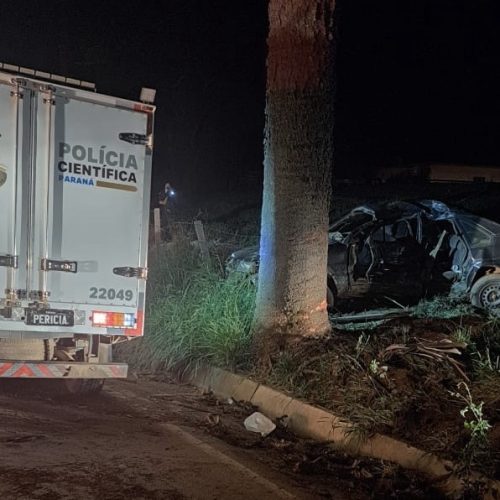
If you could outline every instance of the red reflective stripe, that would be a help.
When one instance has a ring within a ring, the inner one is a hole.
[[[12,375],[12,377],[34,377],[36,376],[32,370],[28,365],[22,364],[19,369],[16,370]]]
[[[37,367],[46,377],[54,377],[53,373],[52,373],[46,365],[42,364],[38,364]]]
[[[0,376],[7,371],[13,366],[13,363],[4,363],[0,364]]]

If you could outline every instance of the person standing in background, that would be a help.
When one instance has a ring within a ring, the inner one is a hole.
[[[171,238],[171,233],[169,227],[169,213],[171,213],[171,206],[172,204],[171,199],[175,196],[175,192],[171,185],[167,182],[165,185],[164,190],[159,193],[159,201],[158,201],[160,208],[160,221],[162,229],[163,240],[168,242]]]

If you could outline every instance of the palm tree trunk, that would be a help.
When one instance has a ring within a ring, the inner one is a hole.
[[[270,0],[267,71],[266,118],[264,154],[264,189],[261,226],[259,278],[254,326],[259,343],[263,336],[275,337],[281,333],[304,336],[322,335],[330,330],[327,312],[326,289],[328,212],[331,188],[333,117],[332,48],[332,19],[335,0]]]

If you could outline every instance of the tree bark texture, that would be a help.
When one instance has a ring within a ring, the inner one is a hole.
[[[282,333],[305,336],[323,335],[330,330],[327,312],[326,290],[328,214],[331,186],[333,116],[332,45],[334,0],[270,0],[267,71],[266,120],[264,151],[264,185],[260,245],[260,262],[255,320],[256,339]]]

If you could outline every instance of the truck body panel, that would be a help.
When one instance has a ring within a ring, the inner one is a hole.
[[[147,257],[154,106],[107,96],[84,90],[41,81],[0,71],[0,287],[0,339],[38,338],[43,339],[77,338],[81,336],[106,336],[108,345],[121,336],[139,336],[143,334],[143,319]],[[95,342],[89,339],[88,354],[95,348]]]

